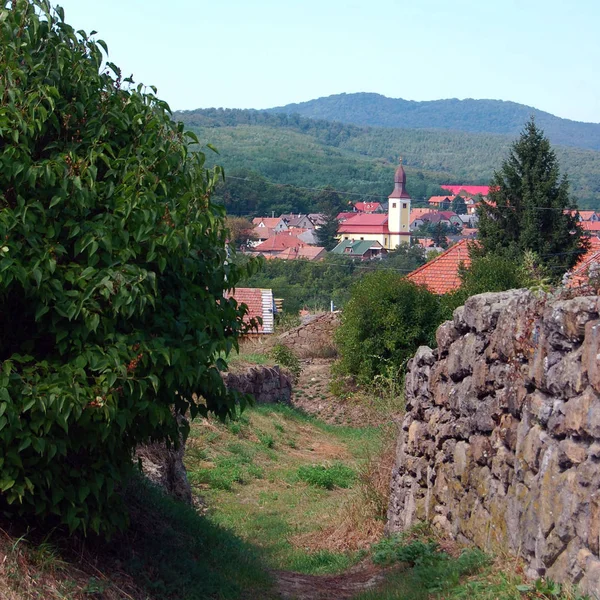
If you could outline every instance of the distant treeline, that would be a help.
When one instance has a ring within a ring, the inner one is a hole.
[[[219,192],[219,197],[228,204],[228,209],[235,214],[278,211],[310,212],[314,191],[274,187],[272,183],[319,189],[329,187],[348,193],[348,199],[358,201],[374,195],[379,201],[387,198],[393,186],[393,173],[400,156],[404,158],[407,174],[407,187],[413,198],[419,200],[442,192],[439,186],[444,183],[486,184],[506,156],[513,137],[503,135],[365,127],[264,111],[233,109],[202,109],[175,113],[175,118],[184,122],[203,142],[212,143],[219,151],[219,155],[208,152],[208,164],[220,163],[225,167],[227,175],[253,179],[252,186],[230,179]],[[600,152],[566,147],[555,147],[562,169],[570,179],[572,193],[581,207],[600,208]]]

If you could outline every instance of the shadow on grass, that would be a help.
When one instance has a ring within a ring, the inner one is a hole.
[[[204,600],[209,598],[232,599],[245,597],[250,591],[260,591],[260,598],[267,598],[272,583],[263,562],[260,550],[243,541],[228,530],[217,526],[198,514],[191,508],[168,497],[140,478],[134,478],[125,493],[125,500],[130,512],[131,524],[127,532],[114,542],[113,549],[123,569],[154,599]]]

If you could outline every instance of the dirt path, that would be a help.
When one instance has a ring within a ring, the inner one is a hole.
[[[282,600],[349,600],[362,591],[371,589],[384,580],[386,570],[365,561],[359,564],[342,574],[334,575],[307,575],[299,573],[284,571],[277,571],[273,572],[277,582],[277,591]]]
[[[372,412],[365,405],[366,399],[360,397],[341,399],[330,392],[331,370],[334,359],[313,358],[301,360],[302,370],[298,382],[294,387],[291,404],[307,413],[313,415],[330,424],[339,424],[361,426],[368,424],[373,418]]]

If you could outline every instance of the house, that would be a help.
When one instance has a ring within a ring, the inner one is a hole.
[[[600,239],[593,237],[590,240],[590,246],[587,252],[582,256],[574,267],[564,277],[563,282],[566,286],[572,288],[581,287],[589,284],[591,277],[596,279],[600,278]]]
[[[389,197],[387,213],[376,213],[368,214],[360,213],[341,221],[338,230],[338,240],[343,241],[375,241],[387,250],[392,250],[404,243],[410,244],[410,221],[411,199],[406,189],[406,174],[401,163],[396,170],[394,180],[394,189]]]
[[[580,224],[581,228],[590,235],[595,235],[600,232],[600,221],[581,221]]]
[[[489,192],[489,186],[475,185],[449,185],[445,184],[440,186],[441,188],[450,192],[454,195],[462,194],[460,193],[462,192],[469,196],[474,196],[479,195],[484,196],[488,196]]]
[[[275,230],[271,228],[263,226],[256,226],[253,230],[252,235],[252,239],[248,243],[249,247],[254,247],[260,244],[276,234]]]
[[[358,258],[361,260],[367,260],[387,254],[387,250],[377,241],[363,240],[356,241],[350,240],[343,240],[335,247],[330,251],[334,254],[348,256],[352,258]]]
[[[451,205],[455,197],[454,195],[447,195],[445,196],[433,196],[429,198],[428,203],[434,208],[442,210],[445,210],[451,207]]]
[[[316,233],[316,229],[308,229],[303,231],[301,230],[293,230],[295,231],[299,231],[301,232],[296,234],[296,237],[302,242],[309,245],[317,246],[319,242]]]
[[[291,247],[277,253],[264,254],[264,257],[269,260],[273,259],[288,260],[293,260],[302,259],[312,261],[316,261],[323,260],[327,253],[326,249],[324,247],[314,246],[301,246],[299,247]]]
[[[431,212],[414,219],[411,223],[411,231],[415,230],[427,223],[433,225],[442,224],[448,227],[455,226],[462,229],[463,223],[459,216],[450,211],[440,211],[438,212]]]
[[[565,213],[569,213],[573,216],[577,216],[579,221],[587,221],[596,222],[600,221],[600,218],[596,212],[592,210],[575,210],[573,211],[565,211]]]
[[[358,202],[354,204],[355,211],[363,213],[372,213],[377,212],[381,210],[381,203],[377,202]]]
[[[344,222],[353,217],[357,216],[357,212],[341,212],[337,215],[336,220],[340,223]]]
[[[328,216],[323,213],[311,213],[307,215],[311,221],[317,229],[322,226],[326,221]]]
[[[255,226],[255,228],[266,228],[274,230],[277,233],[281,231],[287,230],[289,228],[285,220],[280,217],[274,217],[270,218],[264,217],[257,217],[252,220],[252,222]]]
[[[310,218],[309,215],[297,214],[282,214],[280,218],[285,221],[286,225],[291,229],[314,229],[315,225]]]
[[[286,232],[282,232],[274,235],[253,248],[254,252],[265,254],[276,254],[290,248],[298,248],[306,245],[305,243],[300,241],[297,237]]]
[[[429,262],[423,265],[408,275],[407,278],[417,284],[427,287],[431,292],[441,295],[451,292],[459,288],[461,283],[459,275],[459,267],[462,263],[465,267],[469,267],[471,262],[469,252],[468,240],[463,239]]]
[[[433,208],[412,208],[410,214],[410,221],[412,225],[413,220],[422,216],[433,212]]]
[[[275,306],[272,289],[246,288],[235,288],[224,296],[235,299],[238,305],[244,304],[248,307],[248,311],[243,320],[244,323],[249,324],[252,319],[260,318],[263,322],[258,326],[258,330],[253,330],[249,333],[270,334],[274,333],[274,320]]]

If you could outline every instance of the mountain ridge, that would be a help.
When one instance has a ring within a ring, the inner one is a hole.
[[[362,126],[413,129],[427,129],[473,133],[487,133],[517,136],[528,119],[533,116],[553,144],[586,149],[600,150],[600,123],[589,123],[562,118],[536,108],[511,101],[487,99],[446,99],[426,101],[405,100],[401,98],[391,98],[372,92],[336,94],[303,102],[265,109],[269,113],[297,114],[304,117],[335,121]]]
[[[343,192],[387,197],[399,156],[403,156],[408,169],[412,171],[409,181],[409,192],[414,198],[437,194],[441,183],[472,184],[487,184],[508,154],[513,138],[503,134],[479,134],[463,132],[369,127],[312,119],[299,116],[245,109],[199,109],[174,113],[174,118],[183,121],[185,127],[195,132],[199,138],[214,145],[221,154],[207,153],[207,164],[222,164],[229,175],[239,175],[236,171],[243,170],[259,173],[272,183],[295,186],[318,187],[330,186]],[[560,146],[555,146],[562,173],[567,173],[572,184],[572,192],[581,207],[600,208],[600,155],[599,151]],[[295,201],[284,212],[297,212],[302,207]],[[243,199],[244,193],[241,187],[237,196]],[[263,190],[256,193],[257,198],[265,194]]]

